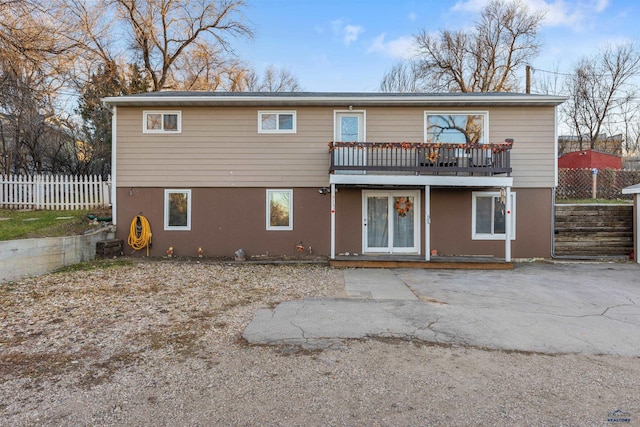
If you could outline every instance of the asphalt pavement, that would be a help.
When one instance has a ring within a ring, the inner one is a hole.
[[[258,310],[242,335],[251,344],[297,346],[307,349],[326,348],[342,345],[346,340],[395,338],[458,346],[468,346],[499,350],[559,354],[571,353],[640,356],[640,266],[632,263],[520,263],[510,270],[343,269],[346,298],[314,298],[284,302],[273,308]]]

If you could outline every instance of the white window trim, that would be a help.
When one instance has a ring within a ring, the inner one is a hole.
[[[297,133],[297,110],[262,110],[258,112],[258,133]],[[262,116],[265,114],[276,114],[276,123],[277,129],[262,129]],[[279,116],[282,114],[288,114],[292,115],[292,129],[279,129]]]
[[[293,230],[294,219],[293,214],[294,212],[293,189],[266,189],[266,229],[269,231],[289,231]],[[270,223],[270,195],[273,193],[283,193],[281,192],[289,193],[289,226],[272,226]]]
[[[191,226],[192,204],[191,205],[192,198],[191,189],[164,189],[164,231],[191,231]],[[173,193],[182,193],[187,195],[187,226],[169,226],[169,194]]]
[[[484,125],[482,139],[483,137],[483,143],[485,144],[489,143],[489,113],[487,110],[471,111],[466,110],[462,111],[434,110],[424,110],[424,119],[423,123],[424,129],[424,141],[427,142],[428,140],[428,132],[427,119],[429,115],[480,115],[484,116]]]
[[[143,113],[143,121],[142,125],[143,129],[143,133],[154,134],[181,134],[181,110],[144,110]],[[150,114],[162,114],[163,116],[166,114],[177,115],[177,130],[164,130],[164,119],[161,121],[163,129],[147,129],[147,116]]]
[[[472,192],[472,240],[505,240],[505,233],[476,233],[476,200],[480,197],[500,197],[500,191],[479,191],[477,192]],[[516,240],[516,192],[510,192],[511,198],[511,241]]]

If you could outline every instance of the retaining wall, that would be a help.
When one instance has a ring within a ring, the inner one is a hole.
[[[555,256],[569,256],[578,257],[582,256],[605,257],[628,257],[633,248],[633,205],[614,205],[600,204],[566,205],[556,204],[555,209]]]
[[[24,239],[5,241],[0,241],[0,282],[17,280],[27,276],[37,275],[47,273],[63,267],[95,259],[97,242],[114,238],[115,234],[111,227],[106,227],[85,235],[44,238]]]

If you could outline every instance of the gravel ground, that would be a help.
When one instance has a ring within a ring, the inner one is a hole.
[[[0,424],[9,426],[38,425],[337,425],[640,425],[640,357],[523,354],[395,341],[348,341],[340,348],[311,353],[292,348],[251,347],[239,338],[257,308],[276,304],[281,301],[316,296],[344,297],[342,271],[315,265],[245,265],[206,262],[152,261],[106,264],[90,270],[51,274],[18,282],[0,284]],[[607,420],[614,416],[631,422],[615,423]]]

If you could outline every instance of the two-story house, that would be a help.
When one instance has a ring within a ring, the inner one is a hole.
[[[177,256],[195,256],[200,247],[206,256],[230,256],[240,247],[250,254],[290,255],[302,250],[335,258],[341,255],[415,255],[426,261],[433,256],[487,256],[502,259],[544,257],[551,256],[554,190],[557,180],[556,108],[565,98],[555,96],[503,93],[392,94],[388,93],[257,93],[163,92],[104,98],[104,103],[113,111],[113,215],[118,237],[127,240],[132,220],[141,213],[148,219],[153,235],[152,256],[163,256],[171,246]]]

